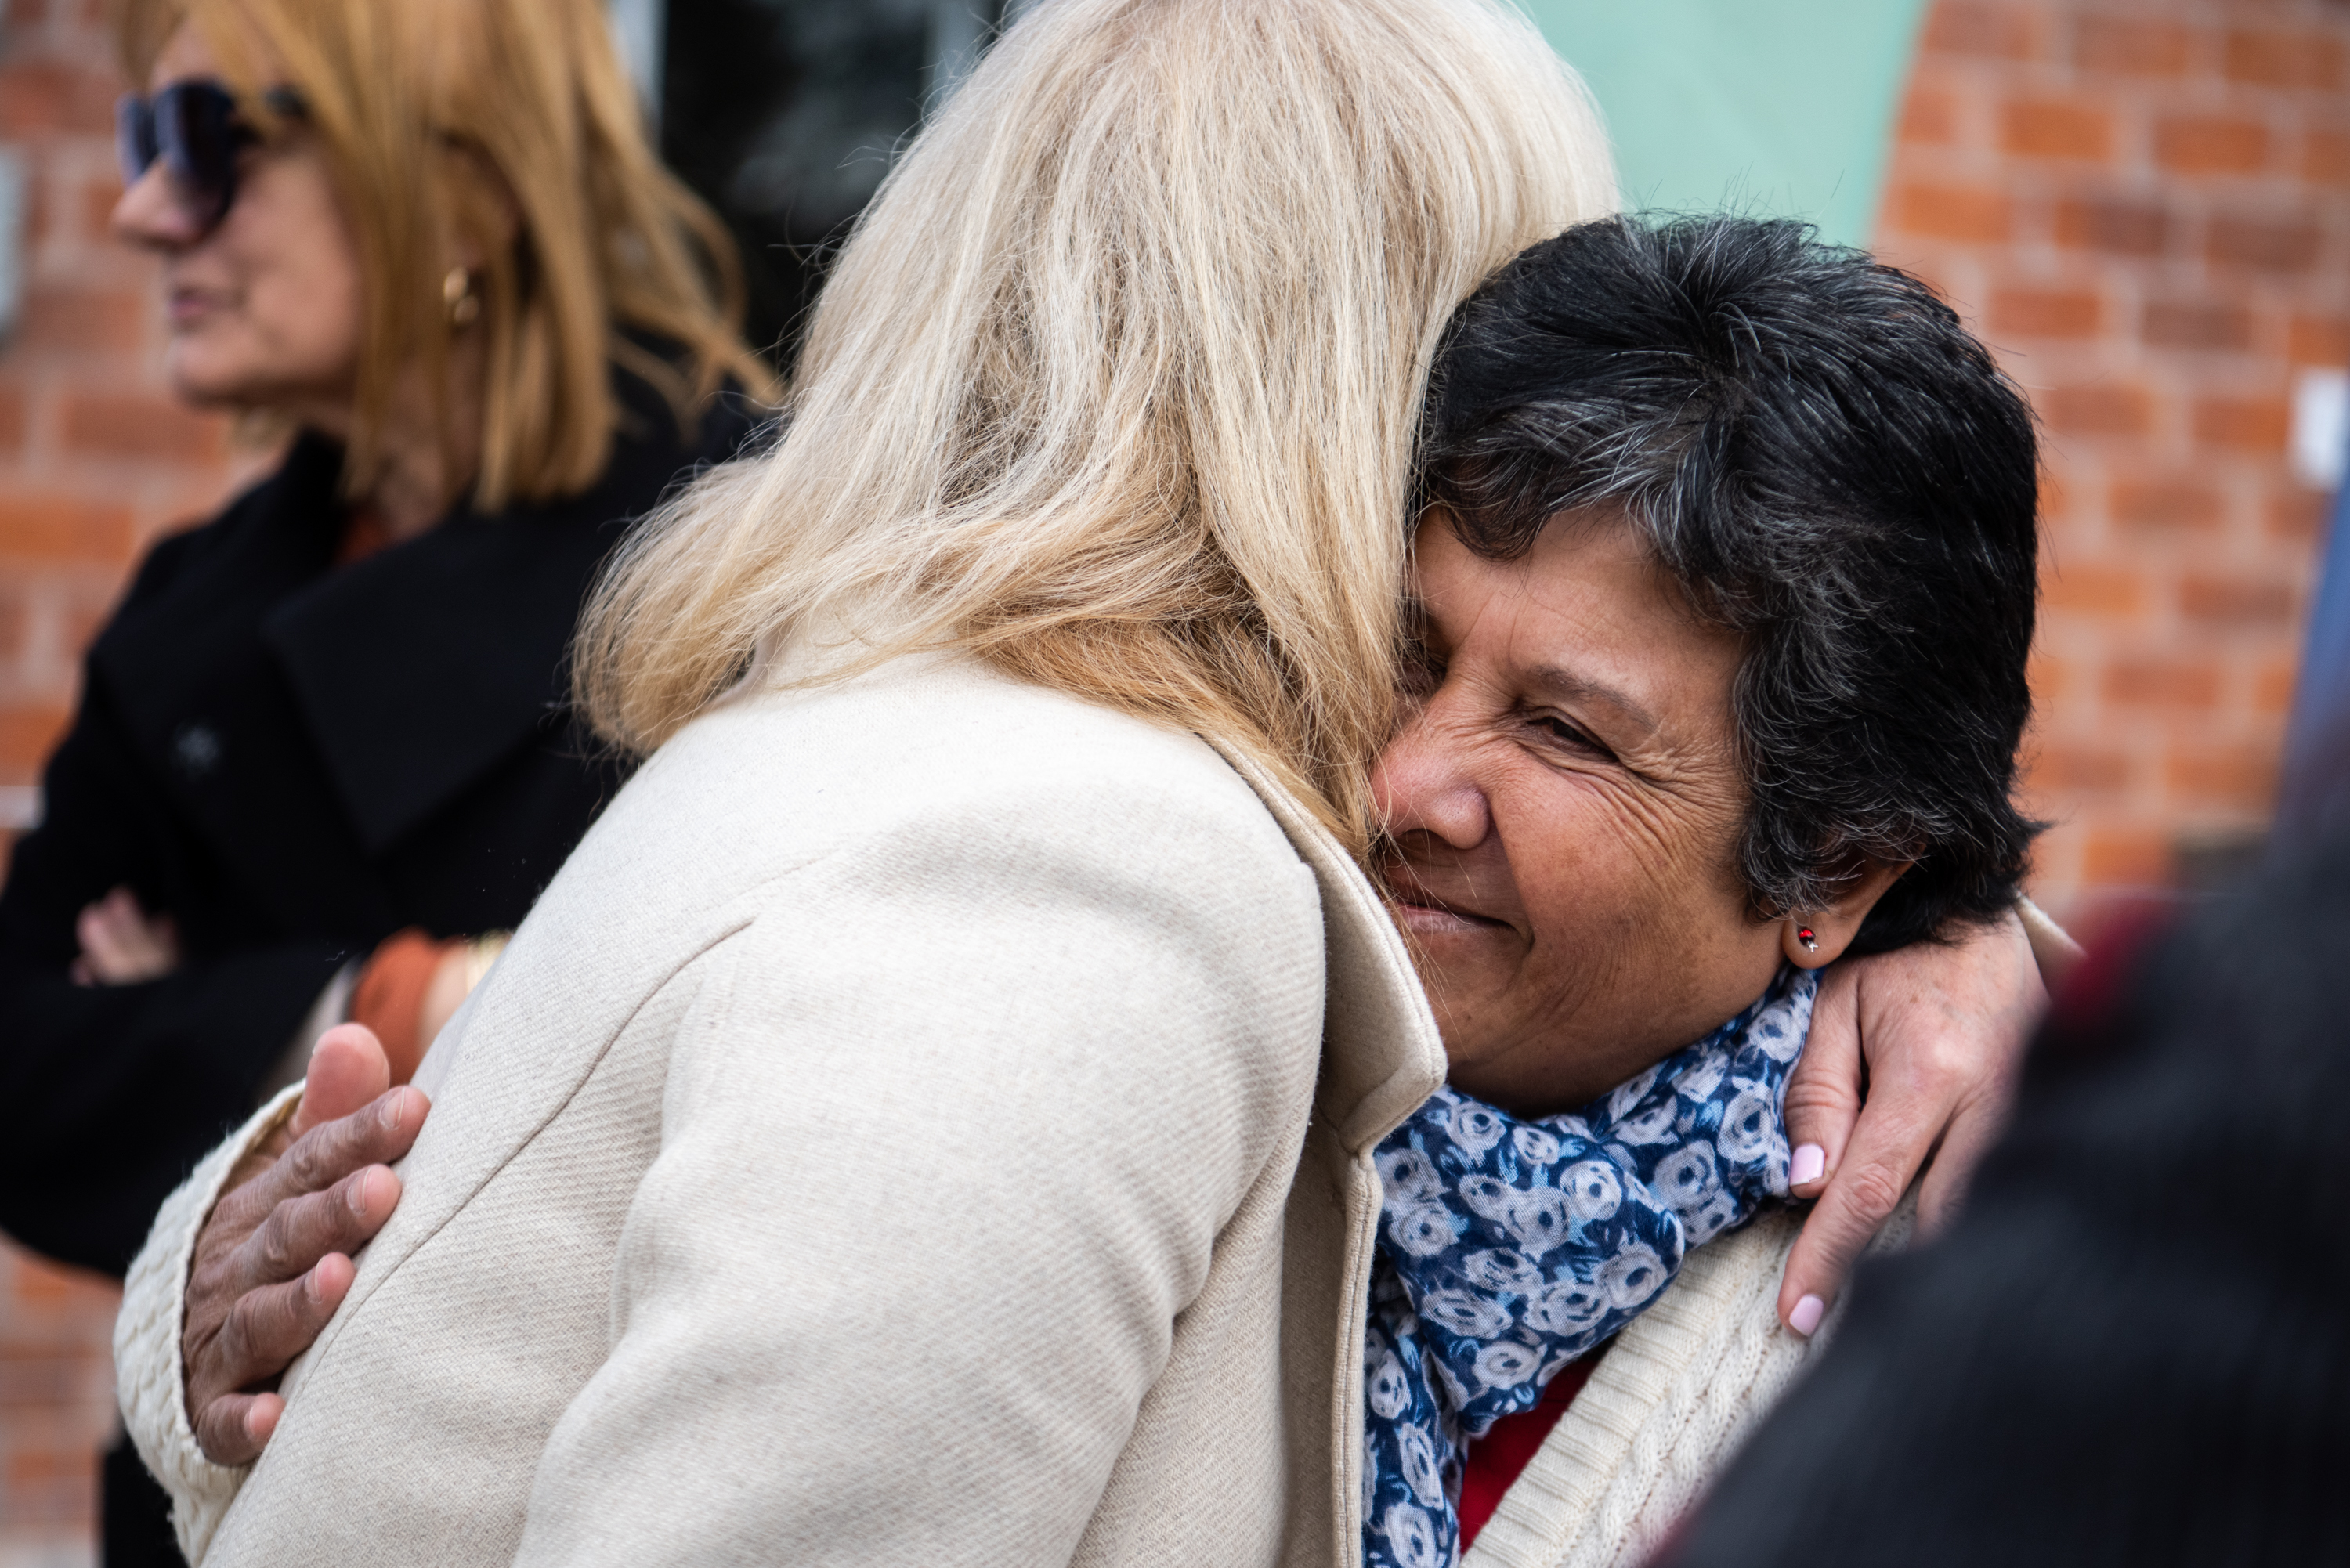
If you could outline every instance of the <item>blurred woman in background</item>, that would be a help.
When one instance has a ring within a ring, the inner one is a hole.
[[[78,713],[47,770],[44,822],[17,845],[0,901],[0,1100],[25,1112],[0,1163],[0,1227],[53,1258],[119,1274],[191,1161],[301,1065],[318,1030],[350,1016],[377,1029],[404,1077],[618,782],[567,711],[563,655],[590,578],[626,520],[650,508],[674,478],[733,453],[752,426],[743,394],[765,395],[767,372],[739,338],[736,262],[722,228],[657,161],[595,0],[132,0],[120,24],[123,62],[148,96],[125,99],[119,125],[127,188],[112,220],[121,238],[161,257],[173,391],[287,443],[276,469],[207,524],[159,543],[90,651]],[[158,1550],[172,1551],[160,1498],[124,1449],[107,1466],[109,1561],[139,1561],[128,1529],[144,1515]]]

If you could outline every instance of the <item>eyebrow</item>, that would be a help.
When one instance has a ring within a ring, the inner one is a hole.
[[[1530,682],[1536,687],[1571,700],[1609,707],[1652,736],[1660,727],[1659,721],[1646,707],[1618,689],[1556,666],[1537,666],[1528,672]]]

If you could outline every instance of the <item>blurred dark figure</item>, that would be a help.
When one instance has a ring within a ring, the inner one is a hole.
[[[1835,1568],[1846,1564],[2306,1564],[2350,1562],[2350,1235],[2341,1203],[2350,1189],[2350,837],[2274,859],[2236,893],[2192,910],[2135,953],[2097,955],[2068,991],[2034,1055],[2013,1131],[1983,1167],[1965,1216],[1941,1242],[1863,1271],[1840,1338],[1752,1440],[1663,1562],[1674,1568]]]
[[[661,151],[667,163],[716,210],[743,248],[748,288],[748,339],[787,367],[795,356],[798,333],[834,253],[885,175],[898,147],[919,128],[925,112],[970,67],[1019,0],[674,0],[667,6],[661,75]]]

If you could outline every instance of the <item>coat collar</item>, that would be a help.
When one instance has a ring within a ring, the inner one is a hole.
[[[1316,1093],[1316,1115],[1328,1123],[1349,1155],[1358,1155],[1374,1146],[1442,1085],[1447,1064],[1439,1031],[1402,937],[1364,872],[1330,833],[1262,767],[1243,753],[1211,740],[1225,761],[1250,784],[1315,876],[1321,895],[1326,956],[1325,1043]]]
[[[692,441],[680,441],[674,418],[650,387],[625,374],[615,379],[625,410],[609,464],[583,494],[484,516],[465,505],[427,533],[339,569],[333,559],[346,514],[336,493],[341,451],[315,436],[298,439],[276,473],[234,504],[208,547],[104,649],[114,689],[155,744],[168,747],[224,667],[202,652],[254,633],[280,673],[364,854],[381,855],[494,766],[565,722],[567,647],[594,572],[631,518],[648,509],[680,472],[732,456],[752,426],[748,413],[732,400],[703,414]]]

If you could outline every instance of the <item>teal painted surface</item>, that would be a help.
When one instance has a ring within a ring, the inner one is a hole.
[[[1926,0],[1520,0],[1556,48],[1585,76],[1607,118],[1627,205],[1701,210],[1722,208],[1811,219],[1834,242],[1864,245],[1873,228],[1898,111]]]

